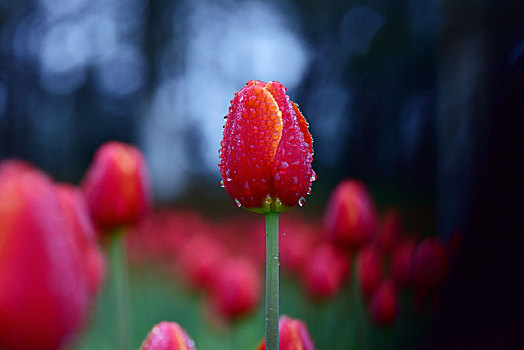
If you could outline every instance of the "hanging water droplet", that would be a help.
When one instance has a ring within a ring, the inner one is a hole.
[[[224,180],[221,180],[220,183],[220,187],[223,188],[225,187]]]
[[[316,172],[313,170],[312,169],[312,174],[310,180],[311,182],[312,180],[312,182],[316,180],[317,178]]]
[[[298,205],[301,207],[303,207],[305,205],[306,201],[307,200],[303,197],[300,197],[298,201]]]
[[[312,187],[309,187],[308,192],[307,190],[307,195],[310,195],[312,192]]]
[[[223,117],[224,121],[227,121],[228,117],[228,115],[226,115]]]
[[[235,198],[234,201],[236,207],[240,208],[242,205],[239,200]]]

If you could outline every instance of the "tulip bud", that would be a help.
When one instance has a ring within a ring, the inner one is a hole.
[[[315,350],[313,342],[306,327],[305,323],[297,319],[293,319],[285,315],[281,315],[279,321],[279,350]],[[257,350],[265,350],[265,339],[257,346]]]
[[[377,250],[371,246],[368,246],[361,249],[357,258],[357,275],[361,292],[366,300],[370,300],[370,299],[380,283],[383,273],[381,258]]]
[[[443,245],[439,239],[435,238],[426,238],[417,245],[414,253],[411,272],[414,286],[421,291],[433,290],[439,286],[444,278],[447,268],[447,253]]]
[[[180,269],[190,284],[196,288],[208,288],[213,284],[213,280],[217,275],[220,263],[225,257],[226,253],[220,242],[208,235],[200,234],[190,238],[182,250],[179,259]]]
[[[396,318],[397,306],[397,299],[395,287],[391,280],[383,281],[375,292],[371,304],[371,317],[375,324],[383,326],[386,325],[390,325],[394,323]]]
[[[254,264],[250,260],[243,258],[230,258],[221,265],[210,295],[212,308],[216,311],[223,317],[229,320],[233,320],[254,311],[260,299],[261,278]]]
[[[286,94],[286,88],[277,82],[271,81],[267,83],[251,79],[235,96],[231,102],[219,153],[220,157],[220,169],[224,187],[237,206],[242,206],[257,212],[283,211],[296,205],[304,205],[306,195],[310,193],[310,187],[316,176],[311,166],[313,152],[311,135],[308,130],[308,124],[296,104],[292,102]]]
[[[0,166],[0,349],[56,349],[66,347],[82,323],[87,311],[88,301],[87,277],[82,262],[82,257],[71,236],[70,227],[61,210],[55,187],[46,176],[29,166],[18,166],[22,163],[5,163]]]
[[[393,278],[397,286],[403,287],[409,284],[411,271],[411,266],[413,258],[413,254],[415,249],[415,242],[411,239],[400,244],[397,248],[395,252],[393,257],[392,268],[392,272]]]
[[[304,280],[305,280],[306,289],[311,296],[322,299],[334,296],[339,290],[342,284],[348,276],[349,268],[349,264],[348,259],[345,255],[330,244],[325,243],[312,251],[307,263]]]
[[[399,242],[401,227],[400,212],[395,208],[386,211],[383,217],[378,234],[376,239],[376,243],[381,253],[387,255],[391,255],[395,250]]]
[[[96,242],[96,234],[83,197],[81,191],[71,185],[60,184],[56,187],[64,219],[69,223],[71,235],[81,255],[88,281],[89,292],[91,296],[95,296],[97,293],[105,273],[105,259]]]
[[[344,180],[335,189],[330,197],[325,216],[324,223],[326,231],[330,237],[335,243],[348,247],[359,247],[372,240],[376,227],[376,218],[371,198],[368,193],[364,184],[354,180]]]
[[[164,321],[154,326],[147,336],[139,350],[196,350],[194,342],[180,326],[180,325],[174,322],[166,322]]]
[[[135,223],[145,214],[149,206],[150,198],[146,165],[141,152],[135,147],[119,142],[112,141],[102,145],[95,154],[93,162],[88,170],[83,183],[83,189],[87,204],[95,224],[100,228],[104,230]]]

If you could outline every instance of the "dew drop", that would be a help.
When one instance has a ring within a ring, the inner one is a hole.
[[[312,174],[310,180],[311,182],[312,180],[312,182],[316,180],[317,178],[316,172],[313,170],[312,169]]]
[[[296,176],[291,179],[293,179],[293,183],[294,185],[298,184],[298,179]]]
[[[274,178],[276,181],[280,181],[280,173],[278,172],[276,172],[274,176]]]
[[[224,180],[221,180],[220,183],[220,187],[223,188],[225,187]]]
[[[312,187],[309,187],[308,192],[307,190],[307,195],[310,195],[312,192]]]
[[[281,161],[280,167],[283,169],[285,169],[289,167],[289,164],[287,162],[283,161],[282,163]]]
[[[305,205],[306,201],[307,200],[303,197],[300,197],[298,201],[298,205],[301,207],[303,207]]]
[[[227,121],[228,117],[228,115],[226,115],[223,117],[224,121]]]
[[[242,205],[239,200],[235,198],[234,201],[236,207],[240,208]]]

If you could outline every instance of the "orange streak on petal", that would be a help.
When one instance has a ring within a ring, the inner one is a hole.
[[[299,109],[298,105],[296,103],[292,102],[291,101],[294,110],[297,116],[298,123],[301,131],[304,136],[304,140],[309,146],[310,153],[314,152],[313,151],[313,142],[312,137],[308,129],[309,125]]]

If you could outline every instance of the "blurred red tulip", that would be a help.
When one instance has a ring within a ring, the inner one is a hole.
[[[300,320],[291,318],[285,315],[281,315],[279,321],[279,350],[315,350],[313,342],[306,327],[305,323]],[[257,350],[265,350],[265,339],[258,345]]]
[[[304,281],[307,292],[313,297],[322,299],[332,297],[338,292],[349,273],[349,261],[345,254],[339,251],[329,243],[324,243],[311,251],[304,274]]]
[[[378,287],[381,281],[383,275],[383,271],[381,257],[378,251],[372,246],[366,246],[360,250],[357,259],[357,275],[361,293],[366,300],[370,300],[373,294]]]
[[[243,206],[258,212],[281,211],[296,205],[304,205],[305,199],[316,176],[311,166],[313,157],[312,140],[307,123],[296,104],[292,102],[286,94],[286,88],[279,83],[272,81],[265,83],[261,81],[251,80],[235,95],[231,103],[220,149],[220,168],[224,187],[237,206]]]
[[[419,243],[415,249],[413,259],[411,272],[413,285],[418,289],[422,291],[434,290],[436,288],[442,283],[447,270],[447,253],[441,241],[437,238],[426,238]]]
[[[96,241],[96,234],[82,194],[78,189],[72,186],[60,183],[57,187],[57,191],[64,219],[67,220],[71,228],[71,233],[75,243],[79,250],[88,278],[88,284],[90,295],[95,296],[98,291],[105,274],[105,258],[100,250]]]
[[[220,265],[214,285],[210,293],[210,301],[213,309],[226,319],[233,320],[254,311],[260,300],[261,278],[253,262],[245,258],[229,258]]]
[[[291,221],[283,217],[280,224],[280,240],[279,245],[280,260],[282,268],[289,272],[300,276],[303,272],[310,254],[314,240],[312,227],[304,222],[296,219]]]
[[[139,350],[196,350],[194,342],[180,326],[180,325],[174,322],[166,322],[164,321],[154,326],[147,336]]]
[[[72,237],[71,227],[63,216],[55,187],[47,177],[31,167],[9,162],[0,166],[0,349],[59,349],[68,345],[83,322],[88,306],[88,282],[83,263],[83,257],[79,252]]]
[[[324,225],[327,233],[335,243],[348,247],[359,247],[372,240],[376,227],[376,218],[372,200],[364,184],[358,181],[352,180],[344,180],[334,190],[329,200],[324,220]]]
[[[399,245],[396,250],[393,257],[392,268],[392,272],[393,278],[397,286],[404,287],[410,283],[411,267],[414,252],[415,248],[415,240],[407,240]]]
[[[87,204],[94,222],[99,228],[106,230],[125,225],[136,223],[147,212],[150,201],[150,197],[146,164],[142,154],[137,148],[120,142],[113,141],[102,145],[95,154],[94,159],[86,174],[83,184],[83,189]]]
[[[390,325],[395,322],[397,309],[397,297],[395,287],[391,280],[387,280],[382,282],[378,288],[374,293],[370,308],[371,313],[371,317],[374,323],[381,326]]]
[[[376,243],[378,247],[382,254],[389,255],[393,254],[398,244],[400,239],[401,227],[401,220],[399,210],[395,208],[387,210],[383,216],[379,230],[376,239]]]
[[[186,278],[190,285],[196,288],[201,288],[206,289],[212,286],[220,267],[220,263],[225,259],[226,255],[225,249],[219,241],[207,234],[201,234],[188,238],[187,242],[182,250],[178,260],[180,270]]]

